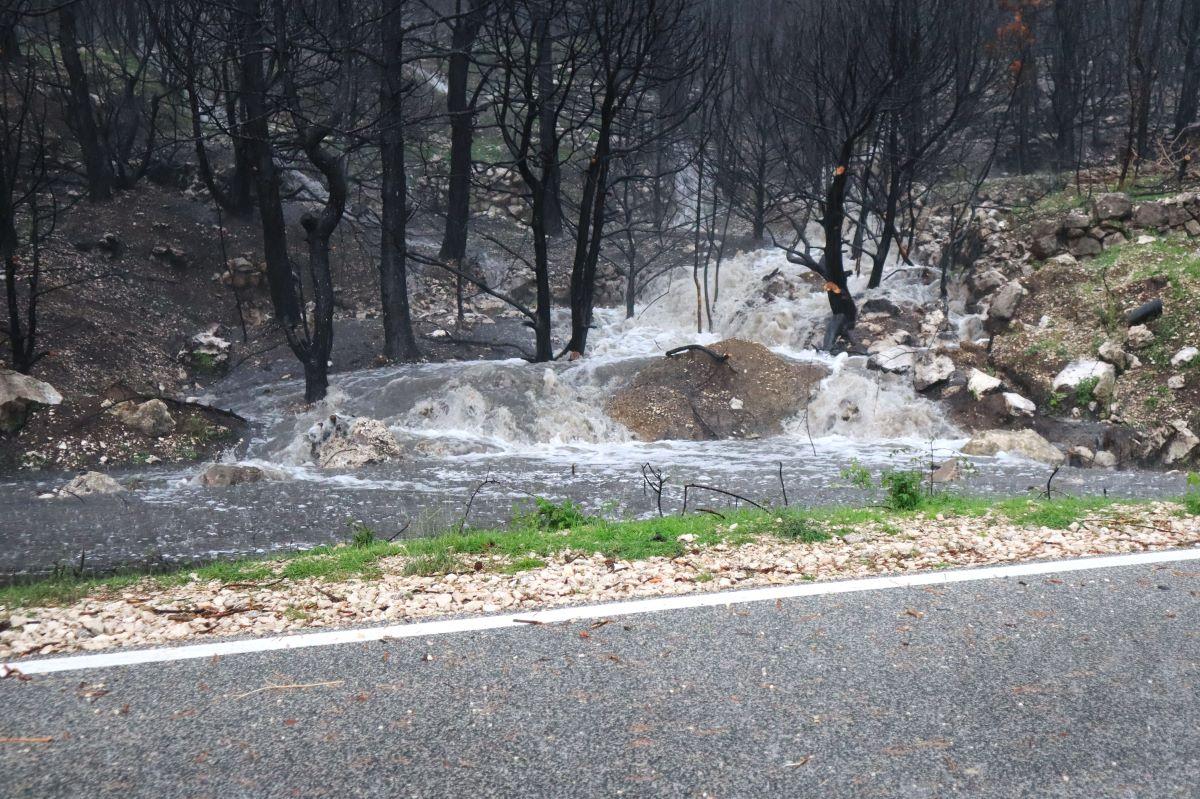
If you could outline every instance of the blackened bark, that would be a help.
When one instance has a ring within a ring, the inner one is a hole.
[[[401,13],[405,0],[390,0],[381,29],[383,60],[381,84],[382,226],[380,272],[381,299],[385,343],[384,354],[389,360],[416,361],[421,355],[412,329],[407,283],[407,255],[406,242],[407,200],[403,98],[404,87],[402,74],[403,18]],[[465,246],[465,218],[462,240]],[[468,130],[468,170],[470,143]]]
[[[1184,47],[1184,61],[1179,99],[1174,119],[1172,138],[1177,140],[1185,128],[1195,121],[1200,100],[1200,3],[1193,0],[1185,0],[1181,10],[1177,36]]]
[[[95,118],[87,76],[79,53],[75,9],[74,4],[64,4],[58,11],[58,32],[61,55],[68,79],[68,121],[75,134],[82,153],[90,200],[101,201],[111,198],[115,179],[110,156],[101,140]]]
[[[842,146],[836,169],[827,189],[822,224],[825,240],[824,253],[822,261],[826,292],[832,315],[830,330],[826,340],[826,348],[831,348],[839,336],[847,336],[856,324],[857,310],[848,286],[842,251],[842,234],[845,217],[845,198],[849,172],[849,166],[854,150],[854,139],[847,139]]]
[[[19,60],[21,56],[18,29],[17,31],[18,15],[15,11],[0,11],[0,63],[12,63]]]
[[[546,235],[557,236],[562,233],[561,176],[555,106],[555,89],[553,81],[554,66],[552,61],[553,43],[551,32],[552,21],[547,14],[538,19],[538,58],[536,66],[538,94],[541,101],[538,121],[539,153],[541,164],[542,180],[544,184],[543,223]]]
[[[470,191],[474,126],[474,106],[468,99],[468,82],[472,48],[483,21],[487,0],[469,0],[470,10],[456,21],[452,34],[452,50],[448,65],[447,111],[449,116],[451,145],[446,225],[439,257],[462,266],[465,258],[470,216]],[[462,14],[462,0],[456,6],[457,13]]]
[[[300,309],[294,286],[297,280],[288,255],[285,220],[282,207],[279,175],[274,163],[266,109],[266,89],[263,54],[263,32],[258,0],[239,0],[242,17],[241,83],[246,115],[243,125],[246,145],[252,165],[262,228],[268,283],[276,319],[291,336],[300,322]]]

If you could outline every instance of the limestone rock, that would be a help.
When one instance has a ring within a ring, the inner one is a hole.
[[[1120,345],[1112,341],[1107,341],[1098,348],[1098,355],[1101,360],[1111,364],[1117,369],[1121,371],[1125,371],[1132,367],[1135,358],[1123,350]]]
[[[913,380],[915,390],[922,391],[948,379],[953,375],[955,368],[953,361],[945,355],[935,354],[925,352],[917,356],[914,363]]]
[[[998,290],[992,299],[989,308],[989,315],[993,318],[1003,321],[1012,320],[1021,301],[1028,291],[1017,281],[1011,281]]]
[[[74,478],[58,491],[58,496],[68,498],[86,496],[96,494],[111,494],[123,492],[125,488],[114,479],[107,475],[96,471],[89,471]]]
[[[0,370],[0,431],[15,431],[24,424],[30,406],[34,404],[49,405],[59,405],[63,398],[50,384],[24,374],[8,370]]]
[[[1081,236],[1071,242],[1069,249],[1070,253],[1077,258],[1092,257],[1101,254],[1103,250],[1101,242],[1096,239],[1089,236]]]
[[[1095,459],[1095,454],[1090,448],[1077,445],[1069,448],[1067,452],[1068,461],[1072,466],[1079,467],[1090,467],[1093,463]]]
[[[1162,462],[1166,465],[1172,465],[1186,461],[1200,445],[1200,440],[1187,426],[1183,420],[1175,420],[1170,423],[1171,437],[1162,456]]]
[[[187,347],[179,353],[179,359],[194,368],[207,371],[214,371],[222,369],[228,365],[231,348],[231,342],[217,335],[215,326],[209,330],[196,334],[190,340]]]
[[[1168,378],[1167,385],[1169,389],[1176,390],[1181,390],[1185,387],[1186,381],[1182,375],[1173,375]]]
[[[1001,453],[1013,453],[1052,465],[1065,464],[1066,456],[1048,441],[1033,430],[1010,431],[1006,430],[990,430],[977,433],[963,446],[962,453],[970,455],[992,456]]]
[[[399,458],[402,454],[399,445],[394,436],[383,422],[371,418],[341,417],[334,415],[312,427],[307,433],[313,459],[321,468],[332,469],[357,468],[368,464],[384,462]]]
[[[176,423],[167,406],[162,400],[154,398],[138,404],[134,399],[119,403],[109,409],[109,413],[127,427],[147,436],[158,437],[174,432]]]
[[[981,398],[986,394],[993,392],[1001,388],[1003,381],[976,368],[972,368],[969,374],[967,385],[968,390],[977,400]]]
[[[868,363],[869,368],[890,373],[905,373],[913,370],[916,358],[916,350],[910,346],[896,344],[884,347],[871,354]]]
[[[1109,399],[1113,396],[1116,380],[1116,371],[1112,364],[1096,360],[1083,359],[1070,362],[1054,379],[1051,389],[1055,391],[1074,392],[1082,382],[1095,379],[1096,383],[1091,393],[1097,399]]]
[[[957,458],[953,458],[944,462],[937,467],[931,476],[932,483],[946,483],[956,481],[961,479],[961,467]]]
[[[816,386],[829,373],[828,368],[818,363],[792,361],[776,354],[759,344],[730,338],[707,348],[728,358],[720,361],[701,351],[688,351],[672,357],[657,359],[638,372],[630,386],[617,392],[606,405],[609,414],[641,440],[705,440],[758,437],[782,433],[783,422],[801,412]],[[741,408],[734,408],[734,399],[741,400]]]
[[[1138,205],[1133,211],[1133,224],[1138,227],[1153,228],[1166,226],[1168,221],[1168,215],[1166,207],[1158,202],[1148,202]]]
[[[1152,330],[1145,325],[1134,325],[1129,328],[1127,332],[1126,346],[1137,351],[1147,346],[1154,340],[1155,336]]]
[[[1128,218],[1132,212],[1132,203],[1128,195],[1121,193],[1109,193],[1099,195],[1095,201],[1093,211],[1095,217],[1098,222],[1110,220],[1120,220]]]
[[[1111,469],[1116,468],[1118,463],[1117,458],[1113,453],[1102,450],[1096,452],[1093,459],[1092,464],[1094,468]]]
[[[1030,400],[1014,392],[1006,392],[1002,395],[1008,415],[1012,417],[1032,417],[1036,412],[1036,405]]]
[[[199,476],[199,482],[206,487],[227,487],[242,484],[258,482],[264,479],[266,475],[262,469],[250,466],[227,464],[213,464]]]
[[[1181,367],[1189,364],[1197,358],[1200,354],[1200,349],[1194,346],[1189,346],[1181,349],[1171,358],[1171,365],[1175,367]]]

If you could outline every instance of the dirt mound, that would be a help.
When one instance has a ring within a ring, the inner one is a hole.
[[[795,362],[775,354],[760,344],[730,338],[705,349],[689,349],[653,363],[641,370],[628,388],[617,393],[608,403],[607,412],[642,440],[754,438],[782,433],[782,422],[803,408],[819,381],[830,372],[821,364]]]

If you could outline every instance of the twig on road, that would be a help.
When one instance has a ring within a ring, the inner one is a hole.
[[[309,683],[303,684],[289,684],[279,685],[269,684],[231,697],[231,699],[237,700],[262,692],[280,690],[286,690],[303,689],[321,687],[335,687],[344,684],[345,680],[336,680],[334,681]]]

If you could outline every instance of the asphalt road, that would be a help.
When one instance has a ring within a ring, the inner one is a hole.
[[[0,681],[0,737],[53,737],[46,744],[0,744],[0,797],[341,797],[464,796],[1197,797],[1200,787],[1200,563],[1190,562],[694,609],[576,623],[66,673]],[[329,684],[257,691],[266,685]]]

